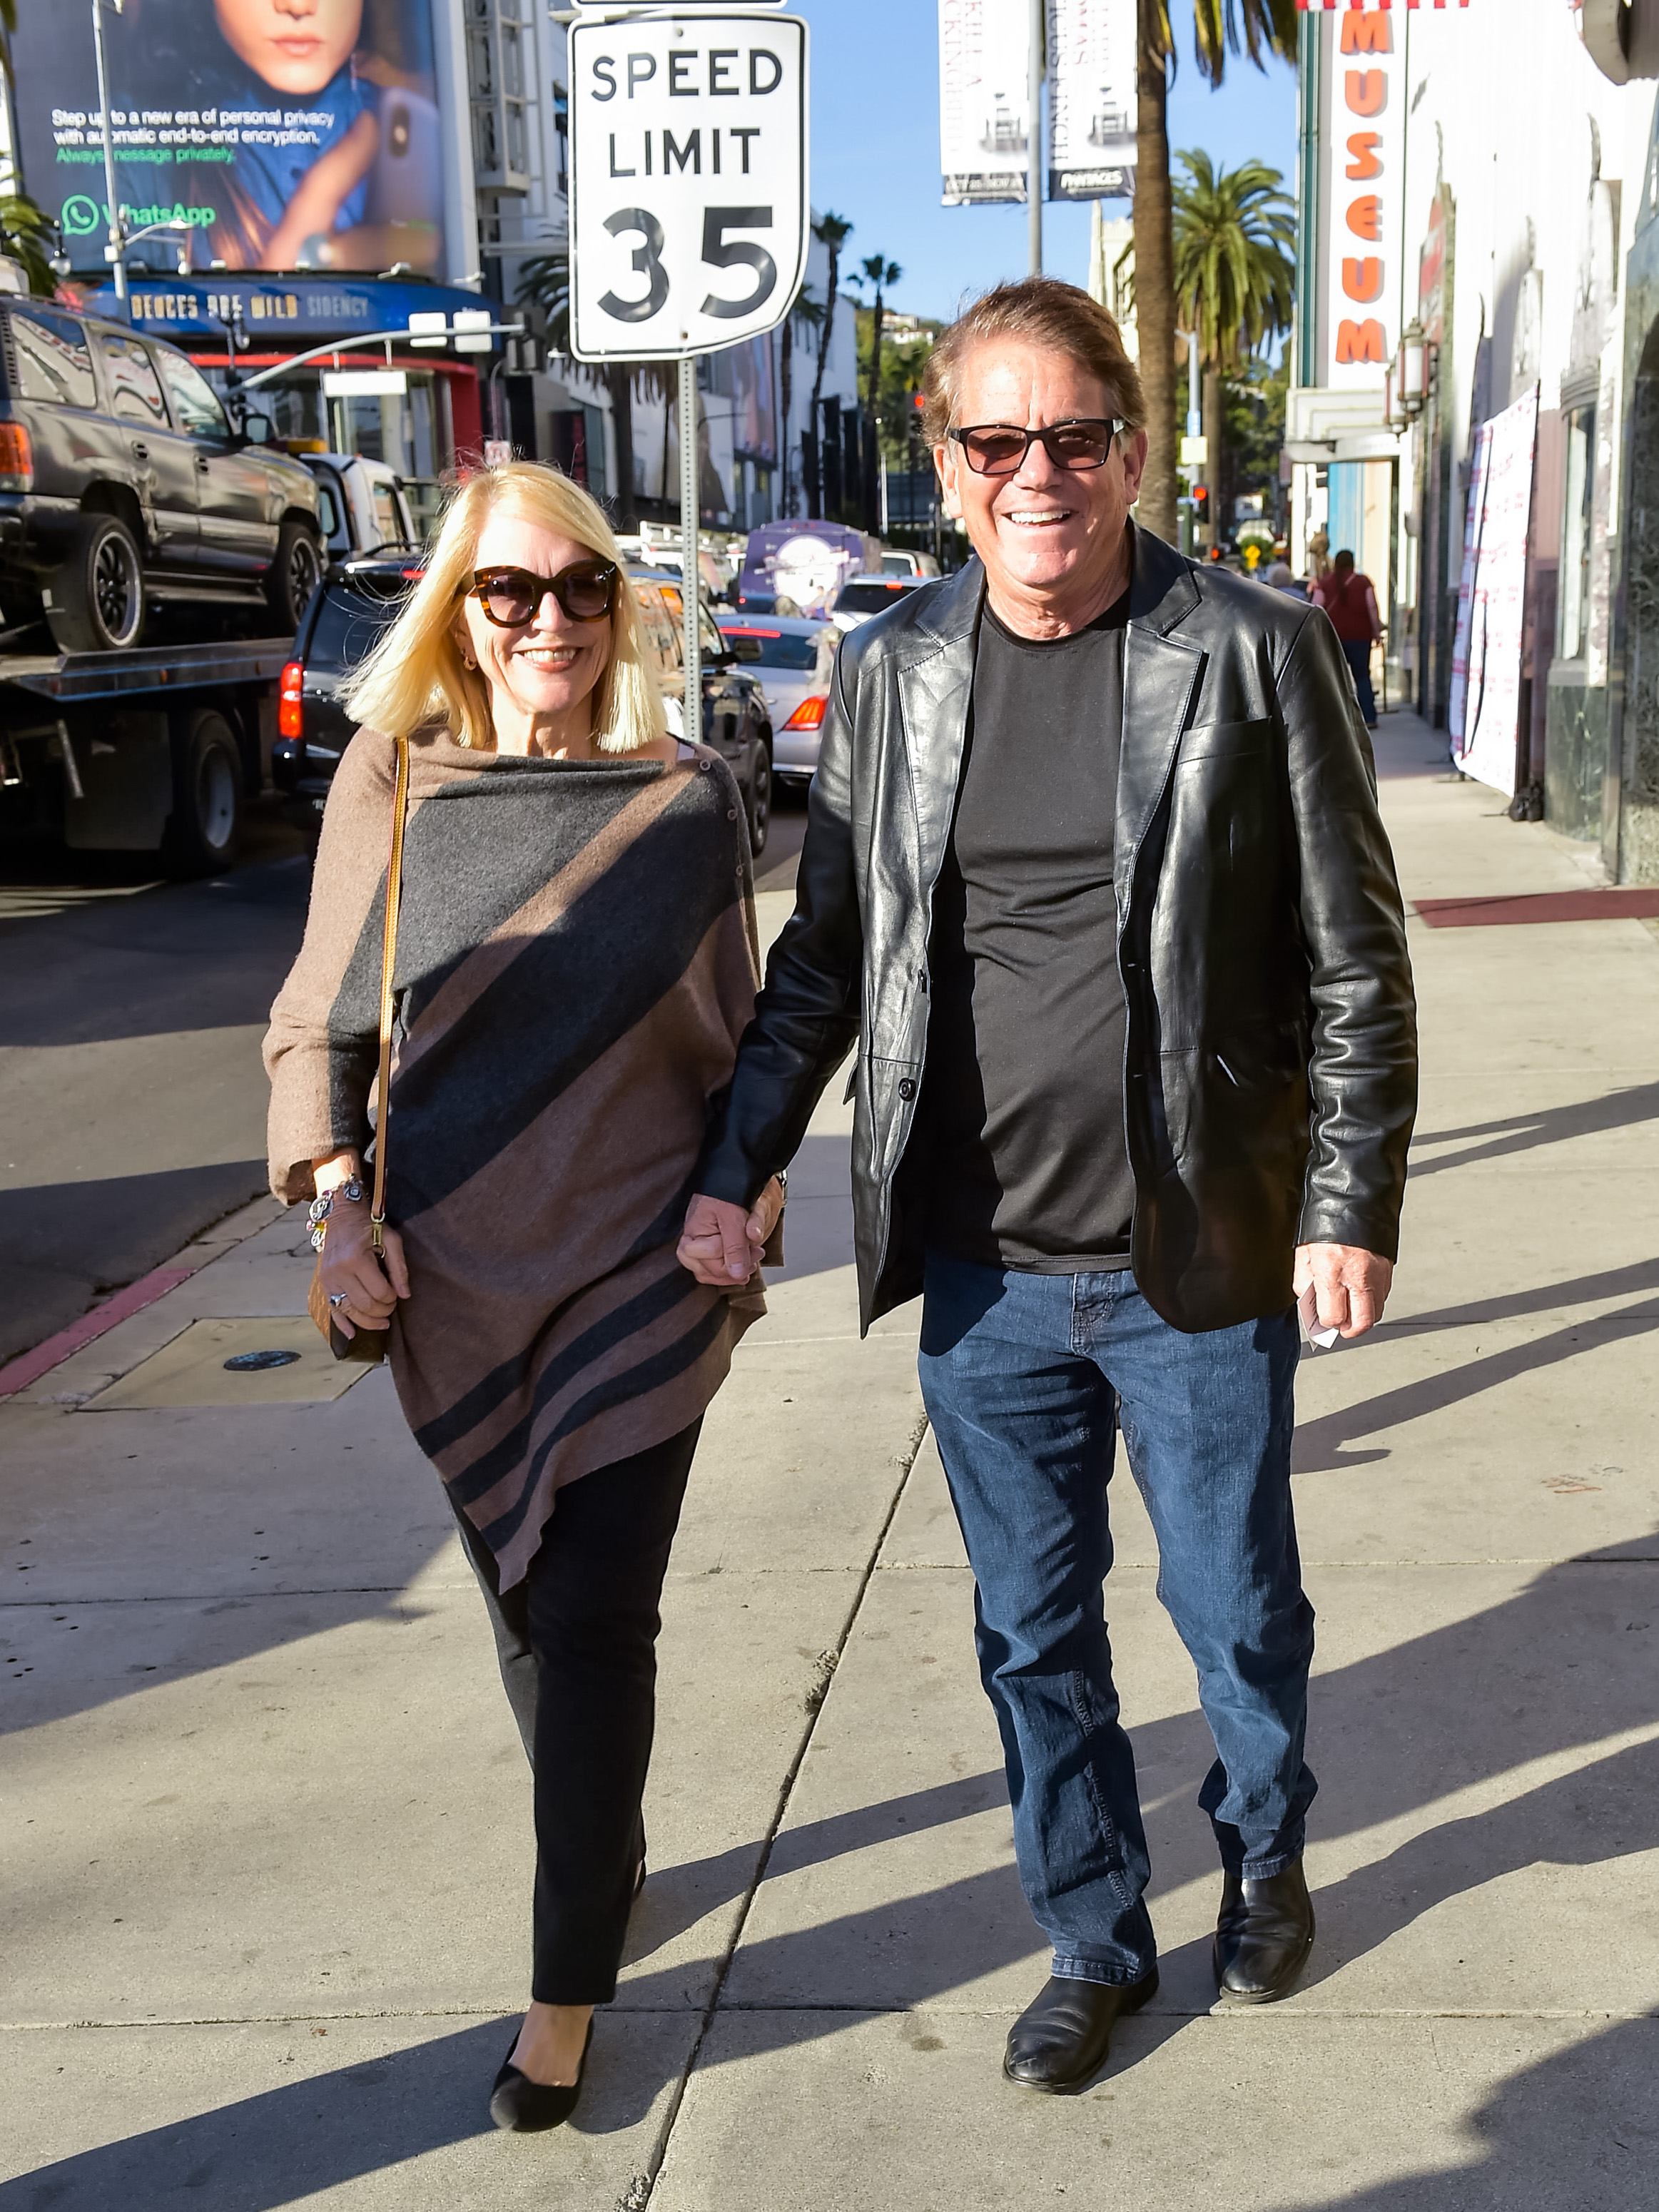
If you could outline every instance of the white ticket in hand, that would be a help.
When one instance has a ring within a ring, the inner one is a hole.
[[[1316,1289],[1310,1284],[1302,1294],[1298,1304],[1298,1315],[1310,1342],[1318,1349],[1328,1349],[1338,1340],[1340,1331],[1336,1327],[1321,1328],[1318,1323]]]

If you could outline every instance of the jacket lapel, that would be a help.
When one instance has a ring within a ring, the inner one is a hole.
[[[976,559],[969,562],[950,587],[939,594],[930,611],[927,627],[908,638],[896,677],[903,738],[912,765],[912,788],[917,810],[919,876],[923,890],[931,889],[942,865],[955,809],[971,706],[976,640],[984,584],[984,570]]]
[[[1115,874],[1121,911],[1127,904],[1136,858],[1169,779],[1181,736],[1188,724],[1205,658],[1200,649],[1168,634],[1200,604],[1200,594],[1186,560],[1162,541],[1134,524],[1134,556],[1129,622],[1125,636],[1123,708],[1115,844]]]

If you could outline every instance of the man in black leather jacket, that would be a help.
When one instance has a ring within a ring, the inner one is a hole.
[[[1109,316],[1073,288],[1038,278],[992,293],[945,335],[929,366],[929,426],[948,507],[963,519],[978,558],[853,633],[840,651],[790,920],[708,1139],[680,1256],[704,1282],[746,1280],[758,1256],[755,1199],[799,1146],[821,1090],[854,1043],[854,1200],[862,1324],[922,1291],[922,1388],[977,1581],[978,1656],[1007,1755],[1021,1881],[1054,1951],[1050,1981],[1011,2033],[1004,2071],[1032,2088],[1078,2089],[1101,2063],[1115,2021],[1156,1988],[1146,1848],[1129,1741],[1119,1722],[1101,1587],[1112,1557],[1105,1498],[1118,1428],[1160,1544],[1160,1593],[1194,1660],[1218,1755],[1199,1798],[1213,1825],[1224,1875],[1214,1960],[1223,1996],[1260,2003],[1289,1992],[1314,1940],[1301,1849],[1315,1783],[1302,1758],[1314,1614],[1302,1590],[1289,1485],[1297,1315],[1352,1338],[1379,1319],[1391,1277],[1415,1094],[1414,1011],[1400,896],[1376,800],[1372,761],[1340,648],[1322,612],[1176,553],[1128,520],[1146,452],[1139,383]]]

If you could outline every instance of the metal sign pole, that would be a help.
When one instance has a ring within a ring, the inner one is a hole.
[[[698,544],[700,514],[700,476],[696,417],[696,357],[689,356],[679,360],[678,373],[682,570],[685,679],[684,736],[687,743],[701,743],[702,732],[699,617],[700,608],[700,570]]]
[[[1028,101],[1029,109],[1028,182],[1029,274],[1035,276],[1043,274],[1043,240],[1042,152],[1042,115],[1045,72],[1046,0],[1030,0]]]
[[[103,157],[108,204],[109,243],[105,251],[112,268],[113,285],[121,312],[127,313],[128,279],[125,260],[126,242],[118,192],[102,15],[106,0],[93,0],[92,11],[96,74],[100,100]],[[117,13],[121,12],[122,0],[110,0]]]

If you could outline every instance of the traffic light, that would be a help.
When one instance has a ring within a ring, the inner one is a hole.
[[[1201,524],[1207,521],[1209,514],[1209,488],[1200,483],[1193,488],[1192,497],[1194,503],[1196,520]]]

